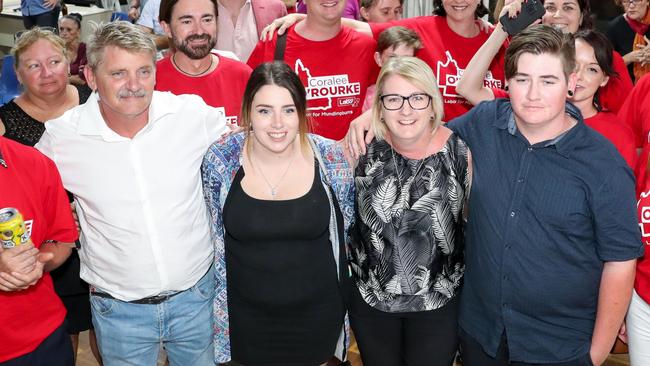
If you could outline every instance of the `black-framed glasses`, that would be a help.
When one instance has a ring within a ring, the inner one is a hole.
[[[635,6],[640,4],[640,3],[645,0],[621,0],[622,5],[625,6],[635,5]]]
[[[380,98],[382,104],[385,109],[390,111],[399,110],[403,107],[404,101],[408,101],[409,106],[414,110],[419,110],[426,109],[430,105],[432,98],[431,96],[425,93],[415,93],[408,96],[404,96],[397,94],[389,94],[381,95]]]

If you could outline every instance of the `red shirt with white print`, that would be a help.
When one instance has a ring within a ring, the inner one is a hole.
[[[372,38],[345,27],[333,38],[325,41],[312,41],[299,35],[293,25],[287,31],[284,61],[298,74],[306,89],[307,95],[308,115],[311,120],[311,132],[335,140],[341,140],[347,132],[351,121],[361,114],[367,87],[375,82],[379,69],[374,60],[376,43]],[[273,41],[259,42],[248,60],[248,64],[252,69],[264,62],[273,61],[277,38],[277,34]]]
[[[645,253],[643,257],[639,258],[637,262],[637,270],[635,280],[635,289],[641,298],[650,304],[650,252],[649,248],[650,244],[650,175],[648,171],[648,157],[650,153],[650,144],[646,144],[639,156],[636,170],[638,202],[638,213],[639,225],[645,249]]]
[[[217,108],[224,108],[228,122],[238,123],[244,91],[249,78],[252,71],[250,67],[243,63],[215,53],[219,60],[217,67],[211,72],[205,75],[194,77],[184,74],[177,70],[172,63],[170,55],[157,62],[156,67],[156,81],[155,90],[162,91],[168,91],[176,95],[187,94],[199,95],[208,105]]]
[[[78,237],[67,196],[63,188],[59,174],[54,163],[35,149],[10,140],[0,136],[0,208],[13,207],[21,213],[25,222],[26,234],[38,249],[45,240],[54,240],[67,243],[73,243]],[[49,273],[44,273],[42,278],[34,285],[25,290],[10,292],[0,291],[0,363],[30,353],[46,338],[64,322],[66,310],[54,290]]]
[[[426,62],[431,68],[436,78],[443,98],[444,110],[443,121],[448,121],[463,114],[473,107],[468,101],[456,92],[456,86],[463,72],[474,55],[488,38],[490,34],[480,31],[475,37],[467,38],[459,35],[450,29],[445,16],[421,16],[423,17],[406,18],[386,23],[369,23],[375,40],[382,31],[393,26],[403,26],[417,32],[424,47],[416,52],[416,56]],[[484,80],[484,85],[489,88],[505,88],[504,62],[505,48],[503,46],[491,63]]]

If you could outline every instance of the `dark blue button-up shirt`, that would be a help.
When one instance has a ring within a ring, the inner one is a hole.
[[[624,160],[604,137],[585,125],[578,109],[567,103],[567,113],[579,122],[559,138],[531,145],[516,128],[509,99],[499,99],[480,104],[466,114],[447,124],[471,147],[473,164],[473,181],[469,204],[469,216],[466,231],[466,268],[459,321],[461,328],[480,343],[488,354],[495,356],[502,335],[505,330],[511,360],[532,363],[544,363],[568,361],[588,354],[595,321],[600,281],[604,262],[630,260],[642,255],[643,251],[636,219],[634,177]]]

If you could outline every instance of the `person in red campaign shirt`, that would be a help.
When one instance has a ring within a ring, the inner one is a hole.
[[[209,106],[224,108],[228,121],[236,124],[240,111],[242,98],[245,87],[252,70],[244,63],[224,57],[212,52],[217,40],[216,21],[216,0],[181,0],[179,1],[165,1],[161,2],[160,21],[162,27],[175,46],[176,51],[159,61],[156,66],[156,91],[169,91],[177,95],[184,94],[200,95]]]
[[[341,15],[345,6],[345,1],[338,1],[336,8],[329,8],[314,0],[307,0],[308,5],[306,18],[288,29],[284,60],[299,76],[307,89],[308,112],[312,125],[312,132],[336,140],[343,138],[348,129],[350,121],[360,115],[367,87],[373,84],[379,71],[373,59],[376,47],[376,43],[372,38],[341,26]],[[264,62],[273,61],[277,39],[277,35],[271,42],[260,41],[248,60],[248,65],[253,68]]]
[[[0,359],[0,363],[10,365],[74,365],[74,359],[71,342],[64,325],[66,310],[54,290],[49,272],[65,261],[78,236],[67,196],[63,188],[59,174],[53,162],[33,148],[23,145],[0,136],[0,185],[2,189],[0,196],[0,208],[14,207],[21,213],[25,222],[26,234],[33,244],[26,244],[10,249],[0,249]]]
[[[645,249],[645,256],[638,258],[633,297],[626,318],[625,333],[622,338],[627,337],[631,365],[645,365],[650,364],[650,335],[650,253],[649,249],[650,243],[650,177],[648,165],[648,159],[650,152],[650,144],[646,143],[639,157],[636,170],[638,199],[637,210],[640,230]],[[646,103],[650,102],[648,96],[646,92]],[[646,75],[641,80],[646,79],[650,80]]]
[[[650,76],[646,75],[639,80],[631,92],[627,97],[624,103],[618,113],[619,118],[627,125],[631,128],[635,136],[635,146],[638,148],[642,147],[649,143],[650,139],[648,138],[650,130]]]
[[[436,16],[427,16],[402,19],[384,23],[369,23],[347,19],[342,20],[344,25],[352,28],[361,33],[371,35],[376,39],[383,30],[393,26],[402,26],[414,30],[422,40],[423,46],[415,55],[426,62],[433,70],[443,96],[444,108],[444,121],[448,121],[468,111],[473,106],[455,91],[457,83],[471,58],[487,39],[489,35],[481,30],[479,17],[487,14],[487,10],[479,0],[469,0],[467,6],[455,6],[452,0],[434,0],[434,7]],[[487,87],[503,88],[505,83],[503,68],[503,49],[494,61],[490,63],[489,72],[484,75],[484,82]],[[282,18],[282,26],[277,30],[282,35],[283,29],[293,23],[301,16],[293,14]]]

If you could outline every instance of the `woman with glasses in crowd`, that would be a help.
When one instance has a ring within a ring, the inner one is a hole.
[[[636,82],[644,75],[650,72],[650,0],[616,0],[617,4],[623,7],[625,13],[610,21],[608,28],[608,36],[612,42],[615,50],[622,54],[626,65],[628,65],[629,74]]]
[[[351,323],[364,365],[452,366],[458,345],[457,332],[458,297],[464,271],[464,246],[462,228],[466,202],[470,187],[470,151],[462,140],[441,124],[443,107],[436,81],[430,68],[422,60],[412,57],[391,58],[382,68],[378,79],[371,126],[376,138],[368,145],[366,154],[360,157],[355,169],[356,203],[356,219],[350,235],[350,260],[355,287],[352,292],[349,311]]]

